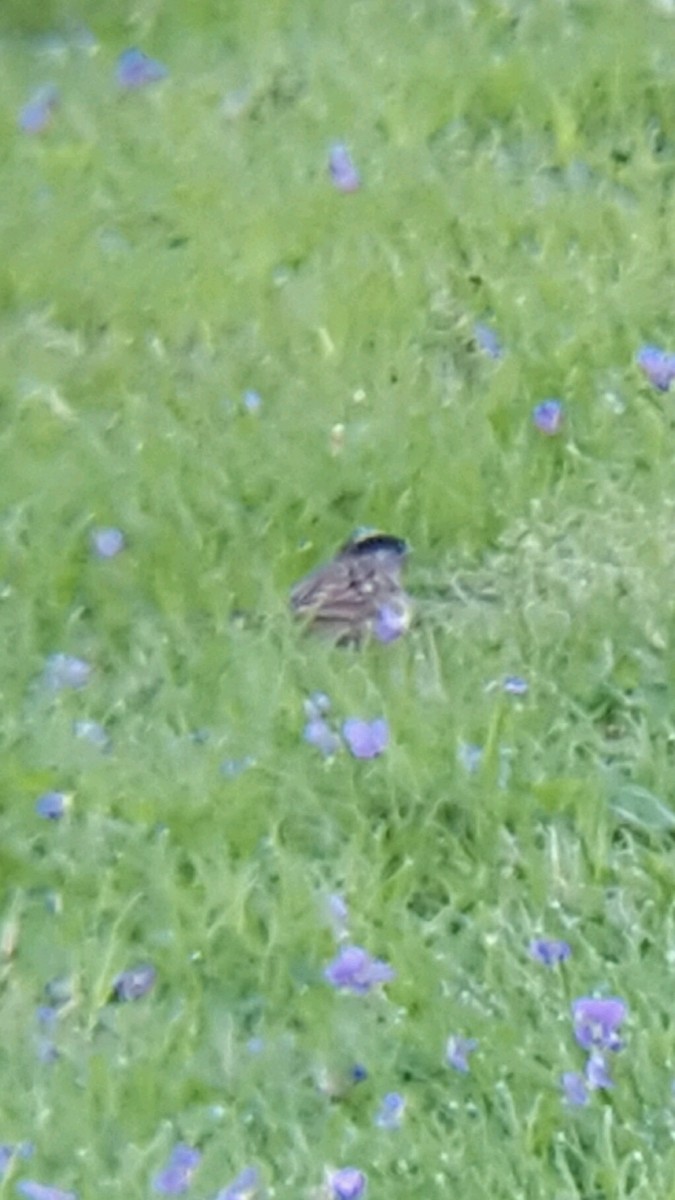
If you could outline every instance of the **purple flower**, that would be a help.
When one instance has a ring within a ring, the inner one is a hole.
[[[179,1142],[172,1151],[167,1165],[154,1177],[152,1185],[154,1190],[163,1194],[172,1195],[178,1195],[187,1190],[190,1185],[192,1176],[202,1157],[199,1150]]]
[[[229,1186],[219,1192],[214,1200],[253,1200],[260,1186],[260,1179],[259,1172],[253,1167],[247,1167],[236,1177]]]
[[[67,1192],[51,1186],[41,1184],[31,1180],[20,1180],[16,1186],[18,1192],[29,1200],[77,1200],[75,1192]]]
[[[341,747],[340,738],[329,726],[323,718],[319,717],[310,720],[304,727],[303,736],[305,741],[316,748],[326,757],[330,757],[336,754]]]
[[[395,977],[395,973],[391,967],[383,961],[372,958],[368,952],[360,947],[351,945],[342,948],[337,955],[325,969],[324,977],[334,988],[350,990],[358,994],[366,994],[373,986],[392,981]]]
[[[113,559],[124,550],[126,545],[125,537],[122,531],[113,527],[96,529],[92,531],[90,540],[92,551],[96,557],[105,560]]]
[[[554,966],[563,962],[571,956],[571,948],[567,942],[554,939],[541,938],[532,940],[529,947],[531,956],[545,966]]]
[[[462,1073],[468,1073],[469,1069],[468,1055],[476,1049],[478,1045],[477,1039],[452,1035],[448,1040],[446,1047],[446,1060],[449,1066]]]
[[[509,675],[504,678],[502,687],[504,692],[509,695],[518,696],[523,696],[527,694],[529,690],[529,684],[523,677]]]
[[[595,1089],[608,1089],[614,1086],[603,1054],[597,1051],[593,1051],[589,1057],[586,1066],[586,1080],[590,1088]]]
[[[35,805],[35,810],[38,815],[49,820],[57,820],[63,817],[68,805],[70,797],[64,793],[56,791],[51,791],[45,793],[38,798]]]
[[[353,756],[360,759],[368,759],[379,756],[387,747],[389,740],[389,729],[387,721],[383,718],[376,719],[370,722],[355,718],[349,718],[343,723],[342,732],[349,749]]]
[[[575,1037],[579,1045],[586,1050],[620,1050],[622,1043],[618,1034],[618,1028],[627,1017],[628,1011],[626,1004],[618,997],[600,998],[589,997],[577,999],[571,1003]]]
[[[345,194],[352,193],[358,190],[361,185],[361,178],[346,146],[341,143],[336,143],[331,148],[329,158],[329,174],[336,189]]]
[[[404,1115],[405,1107],[405,1098],[399,1093],[394,1092],[386,1094],[383,1098],[379,1109],[375,1117],[375,1125],[380,1128],[394,1130],[399,1129]]]
[[[638,352],[636,356],[636,362],[653,386],[662,391],[668,391],[675,376],[675,356],[657,347],[650,345],[645,345]]]
[[[408,631],[410,620],[409,614],[405,611],[386,604],[379,607],[373,626],[373,633],[376,639],[382,643],[387,644],[396,640]]]
[[[576,1072],[565,1072],[561,1078],[561,1082],[566,1102],[571,1106],[576,1107],[585,1106],[588,1102],[589,1098],[586,1083],[582,1075]]]
[[[560,433],[565,417],[563,405],[558,399],[548,399],[536,406],[533,411],[533,420],[535,425],[540,432],[547,436],[554,436]]]
[[[44,681],[47,687],[56,692],[67,688],[80,689],[86,686],[90,679],[92,669],[89,663],[76,657],[63,653],[56,653],[49,656],[46,662],[44,677]]]
[[[118,59],[116,75],[117,82],[120,87],[127,90],[134,90],[161,81],[167,77],[168,71],[166,67],[136,48],[130,48],[122,53]]]
[[[504,352],[500,339],[494,330],[481,322],[474,323],[474,335],[476,342],[481,350],[491,358],[495,360],[502,358]]]
[[[357,1200],[364,1194],[367,1182],[365,1174],[356,1168],[352,1167],[346,1167],[328,1173],[327,1181],[331,1196],[335,1200]]]
[[[156,969],[152,964],[146,963],[137,965],[120,973],[113,982],[113,993],[118,1000],[123,1002],[134,1001],[144,997],[152,988],[156,981]]]
[[[38,90],[21,110],[18,119],[19,128],[22,132],[33,135],[42,133],[47,129],[58,106],[60,98],[57,88],[53,85],[46,85]]]
[[[51,1029],[55,1028],[58,1021],[59,1013],[58,1007],[54,1005],[39,1005],[36,1010],[35,1016],[39,1025]]]

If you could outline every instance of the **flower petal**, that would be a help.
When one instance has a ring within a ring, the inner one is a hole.
[[[384,718],[377,719],[371,722],[365,721],[358,718],[348,718],[343,724],[342,732],[349,749],[354,757],[362,759],[370,759],[378,756],[386,749],[389,739],[389,729],[388,724]]]
[[[365,994],[377,985],[392,981],[395,977],[395,971],[382,960],[375,959],[364,949],[358,946],[350,945],[341,948],[338,954],[325,969],[324,976],[328,983],[338,989],[350,990],[358,994]]]
[[[329,171],[330,177],[336,189],[344,194],[353,193],[361,187],[361,177],[346,146],[341,143],[337,143],[332,146],[329,157]]]

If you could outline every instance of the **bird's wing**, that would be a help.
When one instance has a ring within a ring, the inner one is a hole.
[[[339,558],[309,575],[295,586],[291,593],[291,606],[298,615],[306,615],[314,621],[357,623],[372,616],[376,607],[374,603],[375,583],[372,570],[366,569],[363,561],[358,563]]]

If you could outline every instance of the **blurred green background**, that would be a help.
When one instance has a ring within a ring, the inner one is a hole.
[[[2,1188],[25,1176],[87,1196],[145,1196],[172,1143],[182,1138],[205,1152],[190,1193],[208,1199],[251,1162],[275,1196],[317,1195],[328,1169],[353,1164],[368,1174],[370,1196],[601,1198],[669,1196],[673,1178],[672,1040],[669,996],[673,919],[673,400],[653,390],[634,364],[643,342],[673,348],[674,17],[666,3],[437,2],[28,4],[5,0],[0,10],[0,385],[2,464],[0,854],[4,896],[0,973],[2,1143],[34,1142],[33,1160],[12,1162]],[[364,524],[408,538],[418,621],[405,641],[352,654],[302,637],[286,612],[289,586]],[[568,1014],[572,997],[620,994],[631,1009],[625,1049],[611,1061],[616,1082],[577,1113],[562,1101],[560,1074],[584,1068]],[[378,761],[324,760],[302,740],[304,700],[318,688],[332,699],[331,719],[387,717],[392,744]],[[398,977],[380,995],[334,995],[321,976],[336,947],[323,908],[331,891],[347,898],[350,939],[393,965]],[[169,68],[165,82],[127,93],[115,81],[119,53],[136,45]],[[58,651],[87,659],[93,679],[81,692],[45,688],[45,661]],[[140,960],[157,965],[157,987],[137,1003],[110,1003],[115,975]],[[48,129],[32,136],[20,129],[21,108],[48,83],[61,97]],[[326,168],[331,145],[346,142],[364,182],[352,196],[333,188]],[[570,941],[570,963],[551,972],[529,959],[528,941],[541,933]],[[445,1065],[444,1044],[451,1033],[479,1038],[467,1078]],[[532,407],[550,396],[565,404],[563,432],[547,439],[533,426]],[[111,562],[91,555],[91,533],[102,525],[121,528],[128,547]],[[400,1131],[373,1126],[381,1095],[396,1089],[408,1102]],[[52,825],[35,814],[36,797],[55,788],[73,797],[67,816]],[[98,721],[112,740],[108,753],[73,732],[77,720]],[[494,360],[479,347],[476,321],[497,331],[505,352]],[[35,1014],[55,991],[60,996],[48,1037]],[[516,673],[529,684],[524,698],[504,694],[502,680]],[[355,1061],[368,1067],[367,1082],[342,1087]],[[482,749],[478,770],[467,770],[467,746]]]

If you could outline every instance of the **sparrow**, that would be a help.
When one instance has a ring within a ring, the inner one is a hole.
[[[402,587],[401,575],[408,553],[407,543],[401,538],[371,530],[361,530],[352,535],[331,560],[315,569],[294,586],[290,595],[290,604],[293,612],[307,627],[324,634],[338,643],[358,645],[370,635],[383,642],[393,641],[407,631],[411,621],[412,601]]]

